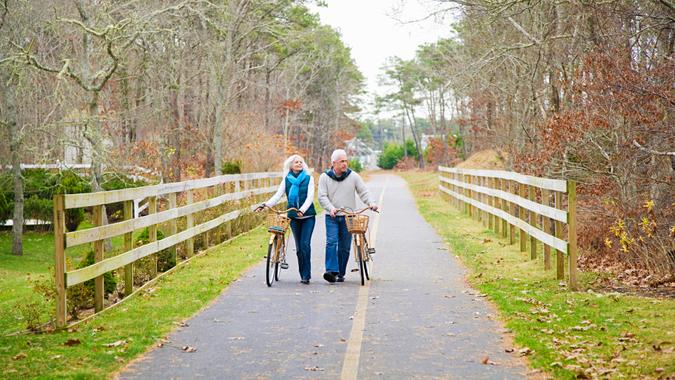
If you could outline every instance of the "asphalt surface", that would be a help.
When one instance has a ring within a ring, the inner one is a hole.
[[[270,288],[265,285],[264,263],[255,266],[227,289],[211,306],[187,321],[187,326],[171,334],[166,343],[128,366],[118,377],[124,379],[182,379],[205,378],[232,379],[339,379],[351,365],[357,379],[517,379],[526,377],[527,368],[515,353],[505,353],[503,329],[496,321],[493,308],[464,282],[465,270],[439,237],[419,214],[404,180],[392,175],[376,175],[367,183],[376,200],[384,192],[381,216],[377,230],[376,249],[369,287],[361,290],[359,272],[349,272],[344,283],[329,284],[322,279],[325,241],[324,215],[318,216],[312,242],[312,278],[310,286],[301,284],[292,242],[287,255],[290,268],[282,271],[280,281]],[[358,267],[351,256],[348,270]],[[182,351],[183,346],[195,347],[195,352]],[[363,321],[363,329],[358,328],[359,316]],[[353,354],[346,359],[347,346]]]

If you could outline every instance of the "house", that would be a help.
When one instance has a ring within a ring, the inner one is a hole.
[[[368,170],[377,168],[377,153],[364,142],[356,137],[353,138],[353,139],[345,141],[346,145],[345,150],[350,158],[359,160],[364,169]]]

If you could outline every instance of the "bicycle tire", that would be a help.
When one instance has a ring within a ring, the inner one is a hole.
[[[285,240],[283,239],[279,239],[281,242],[281,247],[279,251],[279,256],[275,267],[274,276],[275,281],[279,281],[280,268],[279,265],[280,262],[285,255],[285,248],[286,250],[285,244]],[[284,253],[283,255],[281,254]]]
[[[361,285],[364,286],[367,279],[367,264],[365,260],[364,251],[363,241],[363,237],[361,237],[357,240],[357,244],[358,254],[357,254],[359,265],[359,269],[361,281]]]
[[[268,287],[271,287],[274,281],[275,275],[278,270],[278,259],[273,258],[277,251],[276,249],[277,239],[275,238],[272,243],[268,244],[268,251],[266,263],[266,283]]]
[[[370,261],[370,256],[368,252],[368,245],[367,240],[364,239],[363,249],[364,265],[364,273],[367,280],[370,280],[369,274],[368,264]]]

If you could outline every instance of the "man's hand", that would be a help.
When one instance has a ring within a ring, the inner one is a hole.
[[[334,208],[332,209],[331,209],[329,213],[332,218],[334,218],[337,211],[338,210]]]
[[[377,211],[379,208],[376,204],[372,204],[368,207],[373,211]]]

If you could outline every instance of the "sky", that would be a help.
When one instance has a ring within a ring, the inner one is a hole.
[[[327,7],[309,6],[310,10],[319,14],[322,23],[332,26],[340,32],[344,43],[350,48],[353,59],[365,77],[368,94],[366,98],[371,102],[375,94],[383,95],[387,88],[380,84],[378,78],[383,73],[381,69],[388,57],[396,56],[405,59],[412,59],[419,45],[451,36],[450,21],[431,18],[423,21],[409,22],[423,19],[435,9],[433,0],[326,0]],[[373,110],[368,106],[366,112]]]

